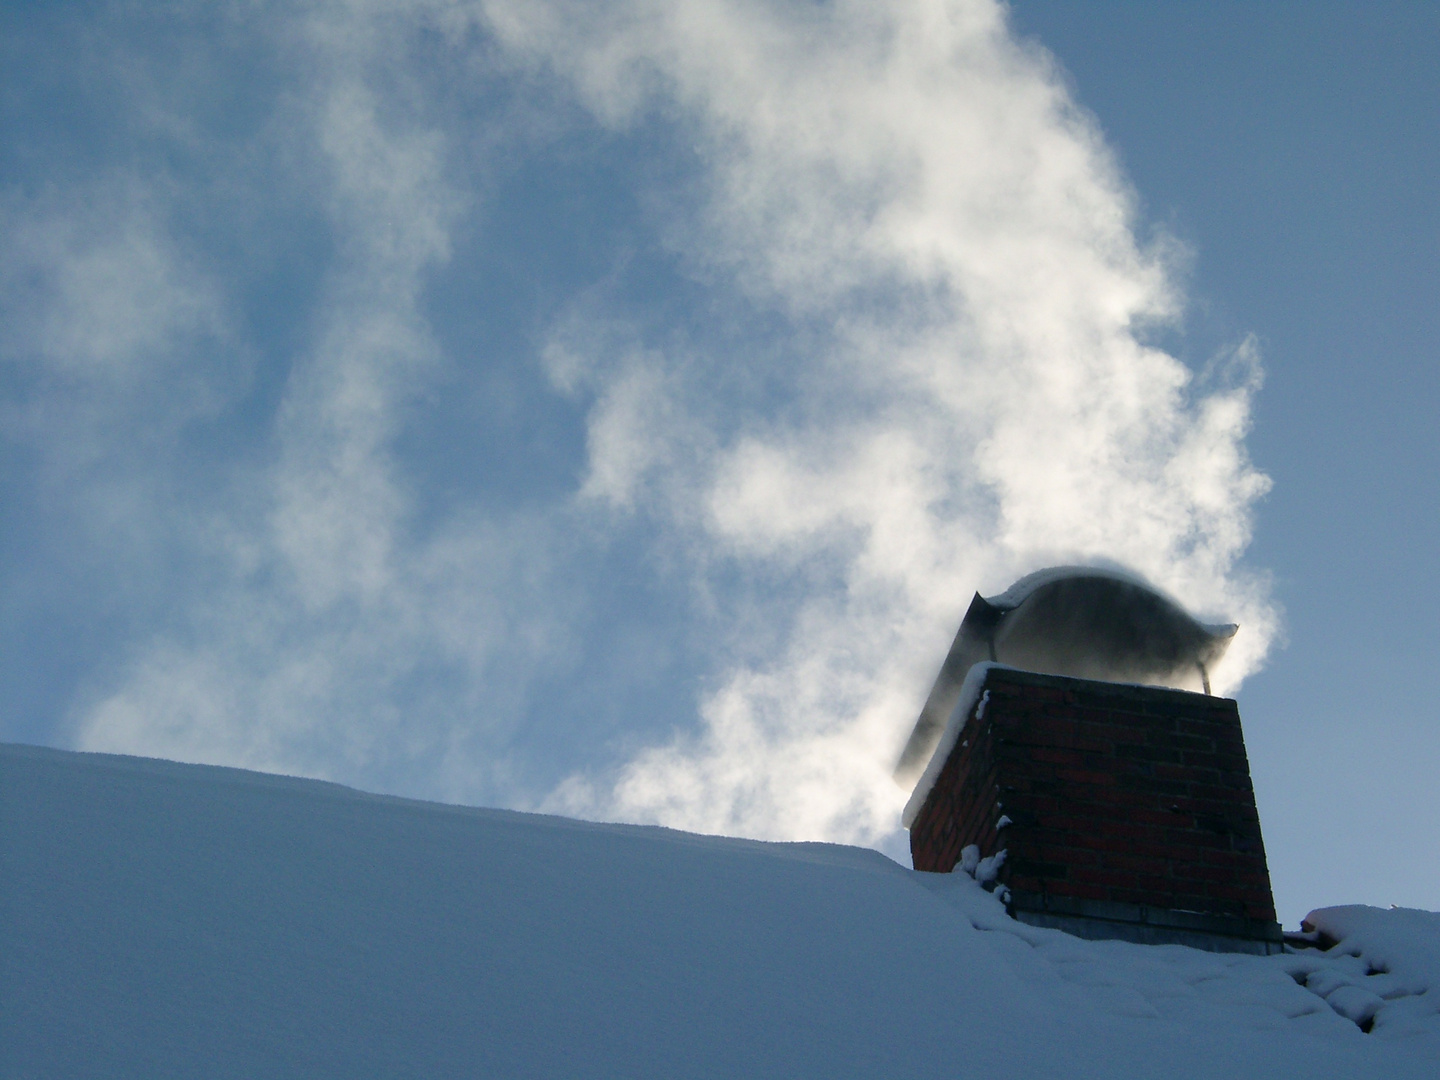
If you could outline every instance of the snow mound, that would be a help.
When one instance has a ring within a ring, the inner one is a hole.
[[[1305,949],[1285,958],[1292,977],[1326,1001],[1338,1013],[1366,1030],[1385,1037],[1433,1033],[1440,1024],[1440,914],[1412,909],[1345,906],[1313,911],[1304,921],[1319,943],[1334,944],[1324,951]]]
[[[1026,949],[1010,948],[1048,981],[1083,988],[1093,1002],[1115,1014],[1169,1019],[1196,1025],[1275,1032],[1305,1029],[1346,1037],[1357,1031],[1440,1055],[1440,995],[1429,992],[1440,984],[1440,913],[1348,906],[1313,912],[1306,921],[1316,927],[1316,940],[1340,940],[1332,949],[1302,948],[1271,956],[1208,953],[1176,945],[1159,946],[1081,940],[1057,930],[1028,926],[1008,917],[1000,901],[965,874],[919,875],[921,883],[962,912],[977,930],[1022,942]]]
[[[998,900],[965,874],[916,874],[871,851],[826,844],[772,844],[365,795],[336,785],[209,767],[0,745],[0,1076],[77,1078],[636,1077],[892,1078],[985,1075],[1025,1078],[1433,1078],[1440,1058],[1440,1026],[1433,1005],[1440,915],[1352,908],[1315,912],[1313,924],[1338,945],[1268,958],[1080,939],[1010,921]]]

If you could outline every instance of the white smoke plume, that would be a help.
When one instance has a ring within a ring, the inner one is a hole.
[[[874,842],[892,829],[902,796],[888,779],[897,741],[919,704],[973,587],[997,590],[1039,564],[1109,558],[1133,566],[1198,610],[1238,618],[1244,628],[1216,682],[1227,691],[1260,662],[1274,628],[1273,612],[1235,565],[1249,539],[1251,505],[1268,487],[1242,448],[1259,368],[1250,342],[1236,349],[1228,384],[1199,386],[1181,362],[1146,343],[1145,332],[1178,314],[1164,246],[1138,243],[1133,199],[1093,121],[1073,104],[1045,54],[1012,39],[996,3],[918,0],[891,4],[638,3],[605,7],[491,3],[487,8],[507,41],[569,77],[600,119],[622,127],[647,108],[679,110],[703,169],[703,213],[673,230],[671,240],[700,273],[733,276],[757,305],[825,329],[785,357],[799,405],[788,415],[739,421],[732,432],[705,431],[703,457],[676,452],[708,424],[703,411],[675,421],[697,394],[690,361],[668,369],[662,356],[605,378],[591,420],[590,495],[629,507],[650,466],[676,473],[644,496],[707,552],[812,582],[758,615],[786,628],[768,654],[739,660],[702,706],[703,730],[638,755],[608,790],[578,778],[560,792],[555,805],[707,831]]]
[[[893,843],[904,798],[889,773],[968,601],[1044,564],[1110,559],[1137,569],[1200,615],[1242,624],[1215,683],[1225,693],[1261,664],[1277,625],[1263,582],[1240,568],[1254,505],[1268,487],[1243,446],[1261,368],[1247,341],[1199,377],[1153,343],[1183,310],[1166,242],[1143,242],[1134,198],[1098,131],[1040,48],[1016,40],[993,0],[803,4],[742,0],[488,1],[468,4],[322,4],[302,23],[312,75],[289,115],[318,166],[338,253],[310,345],[294,362],[272,432],[273,455],[232,481],[230,505],[194,531],[225,569],[81,711],[80,745],[365,780],[387,761],[391,788],[760,837]],[[639,197],[678,277],[701,296],[680,327],[605,279],[575,295],[536,353],[551,391],[584,411],[586,462],[565,496],[502,512],[459,499],[422,532],[395,439],[453,363],[427,321],[426,284],[444,270],[462,221],[486,215],[484,182],[463,167],[477,134],[423,101],[401,53],[418,28],[471,57],[475,77],[516,86],[535,130],[586,124],[615,142],[645,133],[671,149]],[[593,552],[638,529],[649,549],[641,561],[680,590],[689,632],[706,642],[707,675],[677,704],[674,731],[646,730],[647,745],[573,762],[570,777],[546,795],[516,781],[515,723],[548,656],[577,651],[599,587]]]

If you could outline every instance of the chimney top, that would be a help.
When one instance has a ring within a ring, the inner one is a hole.
[[[1162,686],[1210,693],[1209,670],[1224,654],[1237,626],[1202,624],[1171,599],[1130,571],[1105,567],[1063,566],[1041,570],[1023,577],[1004,592],[988,599],[975,594],[895,770],[896,781],[908,787],[924,772],[958,701],[966,676],[976,664],[990,662],[1041,673],[1100,681]]]

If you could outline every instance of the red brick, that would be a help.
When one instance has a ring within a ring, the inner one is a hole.
[[[1113,773],[1109,773],[1092,768],[1065,767],[1056,770],[1056,778],[1064,782],[1079,784],[1091,784],[1099,786],[1107,785],[1113,782]]]
[[[1047,883],[1045,878],[1018,874],[1011,874],[1007,883],[1011,889],[1018,891],[1037,892],[1045,891]]]
[[[910,835],[916,866],[944,863],[951,870],[964,843],[978,843],[986,855],[998,844],[993,824],[1002,811],[1014,821],[1004,834],[1012,889],[1228,913],[1273,909],[1239,720],[1233,702],[1163,691],[1151,692],[1078,681],[1059,686],[1027,685],[1027,676],[996,671],[986,687],[992,692],[985,722],[971,722],[962,738],[970,743],[954,751]],[[1110,874],[1104,881],[1075,879]]]
[[[1200,719],[1180,718],[1176,725],[1178,733],[1208,738],[1220,738],[1225,730],[1220,722],[1210,719]]]
[[[1131,890],[1113,890],[1108,899],[1120,902],[1159,908],[1169,908],[1173,906],[1173,894],[1166,891],[1159,891],[1135,889]]]
[[[1103,900],[1110,898],[1110,890],[1103,886],[1075,881],[1067,880],[1050,883],[1047,891],[1054,895],[1080,899]]]
[[[1085,837],[1083,843],[1086,849],[1102,852],[1115,852],[1145,854],[1167,853],[1171,850],[1168,846],[1153,842],[1159,831],[1152,826],[1126,827],[1126,831],[1121,833],[1118,824],[1108,829],[1103,833],[1094,833]]]
[[[1207,883],[1203,893],[1210,898],[1242,902],[1253,899],[1252,891],[1238,886],[1222,882]]]
[[[1204,852],[1203,859],[1207,864],[1229,867],[1236,869],[1246,869],[1256,866],[1258,862],[1258,856],[1248,853],[1236,852],[1228,850],[1212,849]]]
[[[1039,762],[1048,762],[1060,765],[1084,768],[1087,764],[1087,756],[1077,750],[1058,747],[1035,746],[1027,749],[1032,760]]]
[[[1063,813],[1039,815],[1038,828],[1060,832],[1070,832],[1085,833],[1094,828],[1096,819],[1087,817],[1083,818]]]
[[[1024,698],[1029,701],[1040,702],[1060,702],[1066,699],[1065,691],[1052,687],[1026,686],[1023,693]]]
[[[1080,848],[1070,844],[1053,842],[1042,842],[1031,845],[1023,841],[1017,846],[1045,862],[1063,862],[1080,861],[1098,864],[1103,853],[1099,851]]]
[[[1141,887],[1141,877],[1133,872],[1107,869],[1095,867],[1072,867],[1069,877],[1074,881],[1113,888],[1134,889]]]
[[[1127,871],[1159,877],[1167,876],[1171,865],[1171,860],[1158,856],[1145,856],[1113,853],[1104,856],[1101,866],[1105,869]]]
[[[1228,868],[1204,864],[1185,862],[1176,862],[1174,869],[1175,876],[1180,879],[1206,881],[1231,881],[1236,875],[1236,871]]]

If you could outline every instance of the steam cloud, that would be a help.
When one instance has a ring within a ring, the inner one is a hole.
[[[592,21],[581,8],[490,5],[504,38],[568,75],[599,118],[622,125],[647,105],[634,86],[674,103],[696,133],[706,195],[703,214],[674,238],[686,257],[715,274],[731,274],[757,303],[824,330],[819,344],[788,356],[799,406],[792,414],[741,423],[727,438],[699,414],[655,428],[639,418],[683,411],[686,382],[710,377],[654,360],[644,376],[612,376],[591,419],[590,495],[629,507],[652,462],[672,474],[647,497],[703,550],[782,573],[829,567],[826,586],[784,596],[768,616],[788,628],[772,655],[737,663],[702,707],[703,731],[638,755],[609,791],[578,780],[558,794],[556,805],[708,831],[874,842],[890,830],[903,797],[888,780],[899,716],[913,716],[974,586],[1000,587],[1036,565],[1111,556],[1139,569],[1199,610],[1233,612],[1245,628],[1216,683],[1226,691],[1259,663],[1273,629],[1272,612],[1233,568],[1249,537],[1249,508],[1268,483],[1248,465],[1242,445],[1259,369],[1249,342],[1232,358],[1242,377],[1227,387],[1196,388],[1189,371],[1140,335],[1177,312],[1163,249],[1136,244],[1131,196],[1092,122],[1069,101],[1045,55],[1014,42],[994,4],[920,2],[816,9],[748,4],[630,5],[621,17]],[[710,451],[696,458],[680,451],[699,428]]]
[[[297,97],[339,255],[314,318],[313,345],[295,358],[273,428],[274,456],[229,480],[230,499],[185,534],[224,568],[80,712],[80,745],[327,775],[419,792],[761,837],[893,843],[904,798],[889,773],[973,590],[995,592],[1038,565],[1112,559],[1138,570],[1201,616],[1242,625],[1213,682],[1227,693],[1262,662],[1277,625],[1263,582],[1237,568],[1265,480],[1243,448],[1260,367],[1253,343],[1243,342],[1199,377],[1151,342],[1181,311],[1165,242],[1139,242],[1134,199],[1092,120],[1072,102],[1046,53],[1014,38],[991,0],[803,5],[740,0],[587,3],[493,0],[476,5],[319,5],[303,22],[316,73]],[[486,133],[511,148],[547,126],[588,125],[616,143],[645,136],[666,144],[671,168],[650,179],[643,205],[679,278],[702,291],[682,328],[609,278],[574,294],[538,353],[551,392],[584,413],[586,461],[566,493],[501,511],[459,498],[422,531],[396,436],[453,362],[427,320],[426,283],[444,271],[461,223],[487,214],[485,180],[459,167],[476,131],[420,100],[402,47],[422,31],[466,59],[473,77],[521,87],[525,135]],[[556,654],[584,651],[604,548],[622,534],[644,537],[646,566],[671,583],[710,663],[689,716],[616,759],[596,750],[546,795],[527,788],[515,726]],[[150,330],[223,322],[210,283]]]

